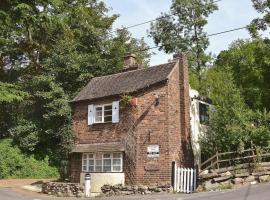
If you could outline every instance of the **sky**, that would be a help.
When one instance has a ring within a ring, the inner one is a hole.
[[[107,5],[110,9],[109,14],[118,14],[120,15],[114,25],[114,28],[120,28],[123,26],[129,26],[153,19],[159,17],[161,12],[165,12],[169,10],[171,4],[171,0],[104,0]],[[214,12],[213,14],[209,16],[207,25],[205,31],[209,34],[215,33],[228,30],[245,26],[249,24],[253,18],[258,17],[258,13],[253,9],[251,0],[223,0],[218,2],[219,10]],[[228,49],[229,45],[234,41],[238,39],[246,39],[250,37],[246,29],[210,37],[210,45],[206,51],[211,52],[217,56],[220,51]],[[152,39],[148,37],[147,31],[150,27],[150,24],[146,24],[138,27],[130,28],[129,30],[134,38],[140,38],[144,37],[145,41],[150,47],[155,46]],[[167,62],[172,56],[156,49],[155,49],[150,61],[150,66]]]

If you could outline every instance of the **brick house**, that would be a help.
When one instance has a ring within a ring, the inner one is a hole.
[[[174,165],[190,167],[193,166],[193,154],[191,146],[190,133],[190,105],[189,88],[188,65],[186,56],[182,54],[176,55],[172,61],[164,64],[147,68],[143,68],[136,63],[136,59],[134,55],[130,54],[125,57],[125,64],[123,72],[111,75],[93,78],[72,101],[73,111],[73,128],[76,138],[75,146],[70,156],[70,171],[71,181],[76,182],[83,182],[84,173],[91,172],[93,182],[99,182],[98,187],[103,184],[108,183],[115,184],[119,183],[134,184],[145,184],[168,183],[172,184],[173,169]]]

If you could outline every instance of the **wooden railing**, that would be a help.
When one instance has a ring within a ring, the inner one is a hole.
[[[217,153],[199,165],[199,167],[200,171],[204,170],[213,169],[218,169],[222,167],[226,167],[233,166],[237,164],[254,163],[264,159],[270,161],[270,146],[259,150],[257,149],[247,149],[243,151],[240,153],[236,151],[230,152],[222,152],[224,153],[215,152]]]

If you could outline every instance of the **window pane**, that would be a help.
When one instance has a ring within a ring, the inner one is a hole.
[[[112,110],[108,110],[110,111],[104,111],[104,116],[111,116],[112,114]]]
[[[118,172],[122,171],[121,170],[121,166],[113,166],[113,171]]]
[[[96,166],[101,166],[102,164],[102,160],[96,160]]]
[[[103,165],[105,165],[110,166],[111,164],[111,160],[109,159],[104,159],[103,161]]]
[[[88,158],[93,158],[94,157],[93,154],[88,154]]]
[[[83,160],[83,165],[87,165],[87,160]]]
[[[99,107],[95,107],[96,113],[98,111],[102,111],[102,107],[100,105]]]
[[[94,172],[94,166],[89,166],[89,170],[87,171],[91,172]]]
[[[100,154],[96,154],[96,159],[98,160],[102,159],[102,154],[98,153]]]
[[[102,170],[102,166],[96,166],[95,168],[95,172],[101,172]]]
[[[87,154],[83,154],[83,159],[87,159]]]
[[[113,158],[121,158],[121,153],[113,153]]]
[[[111,122],[112,120],[112,116],[108,116],[104,117],[104,122]]]
[[[107,110],[112,110],[112,105],[107,105],[105,106],[104,107],[105,112]]]
[[[209,120],[209,106],[205,104],[201,103],[199,103],[199,113],[200,123],[204,124],[208,124]]]
[[[112,155],[108,153],[104,153],[106,154],[103,154],[103,158],[110,158],[111,156]]]
[[[121,159],[113,159],[113,165],[121,165]]]
[[[83,171],[86,171],[86,166],[83,166]]]
[[[103,166],[103,172],[111,172],[111,166]]]
[[[93,165],[92,166],[94,165],[94,160],[89,160],[89,165]]]

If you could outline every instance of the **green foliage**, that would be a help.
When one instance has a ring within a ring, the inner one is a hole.
[[[13,146],[12,141],[13,140],[7,139],[3,139],[5,140],[0,140],[0,178],[47,178],[58,177],[59,175],[57,169],[57,168],[49,166],[49,161],[47,156],[44,160],[37,160],[32,156],[27,156],[23,154],[17,146]]]
[[[45,76],[35,76],[29,83],[25,89],[29,92],[29,96],[20,107],[22,113],[21,120],[18,121],[18,125],[11,131],[15,141],[24,152],[32,153],[37,152],[39,156],[44,157],[48,155],[56,162],[60,162],[61,158],[66,158],[73,139],[71,128],[71,109],[69,105],[68,97],[63,90],[55,81],[53,77]],[[32,109],[28,110],[30,106]]]
[[[121,95],[120,104],[122,108],[124,108],[129,105],[131,100],[132,100],[132,96],[124,94],[125,95]]]
[[[266,108],[270,112],[270,80],[269,82],[270,74],[270,40],[266,39],[257,39],[252,41],[246,40],[241,40],[234,42],[228,50],[221,52],[217,59],[216,65],[221,68],[226,68],[232,72],[234,82],[240,90],[241,94],[243,95],[245,101],[250,108],[254,110],[258,109],[263,110]]]
[[[207,66],[207,62],[210,60],[210,56],[205,53],[206,48],[208,47],[209,43],[206,32],[204,32],[204,28],[207,23],[207,17],[216,10],[218,9],[216,4],[211,0],[173,0],[171,5],[170,12],[162,14],[159,20],[151,24],[150,35],[153,37],[154,41],[157,45],[161,45],[160,49],[164,49],[166,53],[179,52],[179,51],[188,53],[189,59],[191,63],[191,67],[196,70],[195,71],[200,80],[203,69]]]
[[[240,152],[244,149],[251,148],[255,146],[262,147],[268,146],[270,139],[270,129],[269,124],[270,118],[270,114],[265,111],[263,112],[258,111],[254,112],[247,107],[239,90],[234,83],[233,76],[231,71],[218,68],[212,68],[206,75],[204,83],[204,90],[210,97],[213,100],[214,106],[210,113],[210,121],[207,133],[201,138],[202,152],[204,156],[208,157],[213,155],[217,151],[221,152],[236,151]]]
[[[254,19],[251,23],[249,27],[249,30],[251,34],[253,37],[257,37],[258,35],[258,31],[261,30],[265,31],[270,25],[270,0],[252,0],[253,4],[253,6],[261,16],[261,17]]]
[[[9,103],[15,101],[21,101],[25,97],[27,93],[23,92],[24,91],[19,90],[19,88],[14,85],[6,83],[0,82],[0,103],[2,102]]]
[[[0,137],[13,137],[15,142],[24,153],[33,154],[39,158],[50,157],[50,162],[60,165],[62,160],[66,160],[73,141],[73,135],[71,127],[71,110],[69,102],[83,86],[94,77],[119,72],[123,65],[124,54],[130,51],[135,51],[140,62],[147,66],[150,54],[146,51],[139,51],[148,47],[143,39],[133,39],[128,31],[120,30],[112,33],[112,26],[118,15],[108,15],[108,9],[102,1],[98,0],[87,1],[83,0],[58,0],[52,1],[42,0],[38,1],[10,0],[0,1],[0,80],[8,84],[0,84],[0,119],[6,119],[0,121]],[[23,100],[22,102],[12,100]]]

